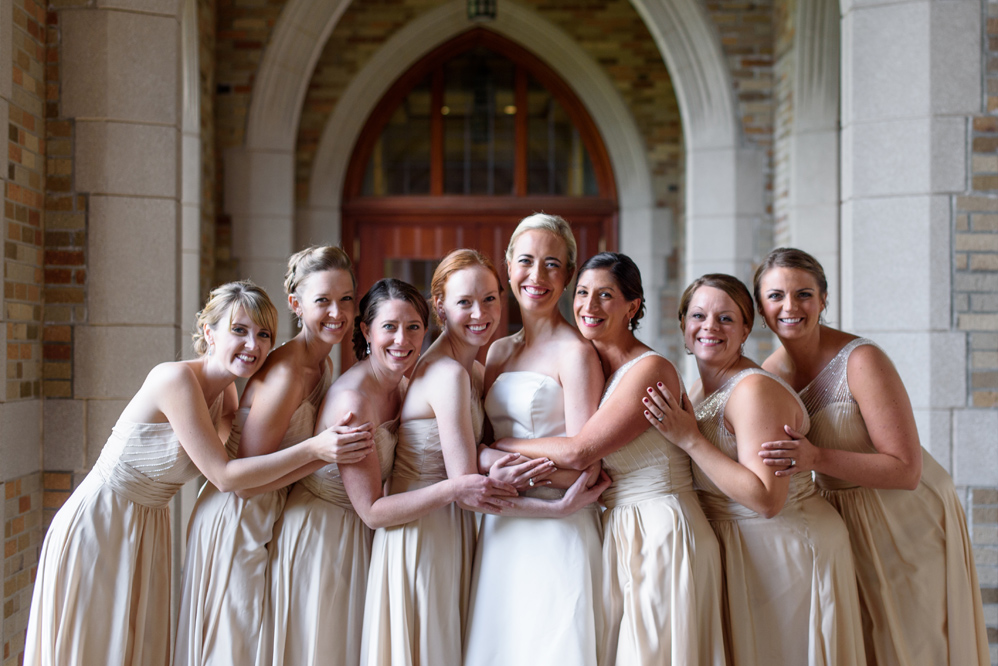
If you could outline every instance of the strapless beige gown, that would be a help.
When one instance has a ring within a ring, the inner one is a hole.
[[[206,483],[201,489],[189,523],[181,600],[174,657],[174,666],[254,664],[268,585],[267,567],[269,559],[267,547],[272,538],[274,525],[281,514],[288,492],[284,489],[263,493],[249,499],[241,499],[234,493],[220,493],[212,484]],[[283,449],[312,437],[317,410],[331,382],[331,367],[328,362],[316,386],[295,411],[279,447]],[[236,458],[243,427],[250,410],[246,408],[238,410],[227,445],[230,457]]]
[[[604,629],[599,662],[602,666],[703,665],[724,666],[725,658],[721,608],[722,571],[718,543],[693,490],[691,464],[688,455],[650,427],[628,444],[603,459],[603,467],[614,480],[602,497],[607,509],[603,514],[603,595]],[[622,366],[609,380],[601,402],[606,402],[628,370],[652,352],[648,352]]]
[[[865,664],[857,588],[848,532],[835,510],[818,495],[809,472],[792,475],[786,504],[778,515],[768,520],[726,496],[696,465],[693,472],[703,507],[718,538],[725,575],[725,627],[733,666],[807,665],[812,666],[844,666]],[[796,398],[796,393],[779,378],[759,369],[742,370],[695,408],[701,433],[730,458],[737,459],[737,441],[723,424],[725,405],[738,382],[751,374],[766,374]],[[807,432],[809,426],[806,414],[800,431]]]
[[[184,484],[201,473],[187,455],[170,423],[133,423],[119,419],[92,470],[54,517],[41,548],[27,630],[23,664],[30,666],[110,665],[131,666],[163,666],[170,663],[172,640],[170,621],[171,567],[171,527],[169,502]],[[223,401],[221,395],[210,410],[214,422],[219,418]]]
[[[451,504],[408,524],[375,530],[365,606],[361,660],[364,666],[429,666],[461,663],[463,630],[465,625],[475,544],[476,515]],[[399,428],[394,467],[390,481],[390,493],[394,494],[428,486],[447,478],[436,418],[403,422]],[[471,399],[476,442],[480,439],[484,414],[480,399],[476,393]]]
[[[363,612],[373,532],[363,522],[352,507],[335,464],[330,464],[292,486],[282,515],[275,526],[274,538],[270,546],[270,591],[261,631],[257,662],[261,666],[354,666],[359,663]],[[392,469],[398,424],[397,420],[380,425],[373,434],[383,480],[387,479]]]
[[[923,469],[920,483],[914,491],[863,488],[826,475],[816,475],[823,496],[839,511],[849,531],[857,570],[868,662],[879,666],[910,665],[936,666],[945,664],[965,666],[991,664],[981,595],[966,518],[949,474],[923,449]],[[808,440],[820,447],[868,453],[876,452],[858,407],[847,385],[848,357],[857,346],[875,343],[861,338],[850,341],[800,394],[812,420]]]

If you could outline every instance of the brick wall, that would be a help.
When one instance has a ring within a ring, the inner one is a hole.
[[[41,475],[37,473],[3,483],[4,511],[3,620],[4,624],[3,665],[17,666],[23,656],[24,637],[38,557],[38,551],[42,538],[41,520],[42,506]]]
[[[774,245],[785,245],[789,232],[788,226],[790,198],[790,136],[793,129],[794,113],[794,103],[793,88],[796,65],[794,54],[796,0],[774,0],[773,17],[775,48],[774,56],[775,102],[773,135],[773,200],[773,235]]]
[[[217,6],[215,0],[197,0],[198,15],[200,98],[201,120],[200,124],[201,140],[201,237],[200,290],[204,298],[216,282],[216,206],[215,201],[216,191],[215,80],[215,67]],[[188,317],[192,313],[183,313]]]

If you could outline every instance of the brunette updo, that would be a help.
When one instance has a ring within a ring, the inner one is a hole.
[[[442,325],[436,307],[437,303],[444,300],[446,282],[453,273],[467,268],[478,267],[485,268],[495,277],[499,293],[503,292],[502,282],[496,269],[490,259],[482,253],[472,249],[457,249],[449,253],[437,266],[432,277],[430,290],[433,303],[432,313],[434,319],[438,325]]]
[[[602,252],[588,259],[579,269],[579,278],[588,270],[599,269],[608,269],[613,277],[624,298],[629,301],[641,299],[636,313],[629,322],[629,330],[636,330],[645,312],[645,303],[641,275],[639,270],[631,258],[624,254],[613,252]]]
[[[816,258],[804,251],[794,248],[781,247],[770,252],[754,274],[753,285],[753,293],[756,304],[761,310],[761,294],[760,287],[762,276],[771,269],[777,267],[803,270],[811,275],[816,281],[820,295],[823,300],[827,297],[827,280],[823,268]]]
[[[352,263],[348,255],[343,249],[333,246],[312,246],[294,254],[289,258],[284,285],[286,294],[290,295],[297,292],[297,289],[304,280],[314,273],[332,270],[343,270],[350,274],[355,287],[356,283],[352,270]]]
[[[194,352],[200,357],[208,352],[209,346],[204,333],[205,325],[216,331],[223,317],[228,317],[228,324],[231,325],[233,311],[240,306],[256,325],[269,331],[272,337],[276,335],[278,316],[276,308],[265,291],[250,281],[238,281],[224,284],[212,290],[203,309],[197,313],[192,337]]]
[[[394,278],[383,278],[374,284],[361,300],[359,306],[359,313],[355,320],[352,342],[355,355],[358,361],[367,357],[367,342],[361,330],[361,322],[370,327],[375,318],[382,303],[392,300],[399,300],[407,302],[415,308],[425,328],[428,324],[429,314],[429,308],[426,300],[418,290],[410,284]]]
[[[698,288],[705,286],[716,288],[724,292],[734,300],[742,315],[745,323],[751,332],[754,321],[754,314],[752,297],[744,283],[731,275],[723,274],[705,274],[690,284],[682,294],[678,312],[681,330],[685,330],[685,320],[692,297]]]

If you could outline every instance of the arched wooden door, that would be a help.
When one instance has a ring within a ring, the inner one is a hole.
[[[604,249],[617,249],[617,201],[615,184],[605,146],[588,113],[568,85],[547,66],[520,45],[485,29],[476,28],[435,49],[396,81],[376,107],[355,145],[345,181],[342,213],[344,246],[354,257],[360,294],[382,277],[399,277],[428,293],[431,273],[441,258],[455,248],[472,247],[491,257],[503,276],[505,247],[519,219],[538,211],[561,215],[571,223],[578,242],[580,261]],[[503,335],[519,328],[519,313],[513,300],[508,299],[499,330]]]

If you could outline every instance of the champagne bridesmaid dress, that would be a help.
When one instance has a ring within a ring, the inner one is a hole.
[[[162,666],[169,663],[172,643],[170,620],[171,568],[171,526],[169,502],[183,485],[201,474],[181,445],[170,423],[134,423],[119,418],[95,466],[54,517],[41,548],[27,630],[24,660],[25,666],[65,666],[76,664],[111,666]],[[222,410],[223,393],[209,410],[216,423]]]
[[[475,544],[476,516],[452,503],[405,525],[379,529],[375,532],[365,608],[361,660],[364,665],[430,666],[461,663],[463,640]],[[447,478],[436,418],[404,421],[399,428],[394,468],[390,482],[390,494],[426,487]],[[475,441],[480,442],[484,415],[478,391],[473,391],[471,404]]]
[[[724,621],[733,666],[772,665],[844,666],[865,664],[857,588],[848,532],[835,510],[817,494],[809,471],[792,475],[785,505],[777,516],[767,519],[726,496],[697,466],[693,471],[703,507],[721,545],[726,604]],[[724,407],[738,383],[750,374],[764,374],[796,398],[796,393],[780,379],[760,369],[752,368],[738,373],[696,407],[696,418],[702,434],[726,455],[737,460],[736,437],[724,427]],[[800,432],[808,431],[807,412]]]
[[[718,544],[693,489],[691,462],[688,455],[650,427],[632,441],[603,459],[603,466],[614,481],[601,497],[608,510],[603,513],[603,595],[604,631],[599,662],[602,666],[625,666],[661,664],[688,664],[724,666],[725,657],[721,615],[722,572]],[[610,377],[600,405],[607,401],[627,372],[643,358],[657,353],[649,351],[623,365]]]
[[[257,662],[261,666],[318,666],[322,665],[353,666],[359,663],[364,604],[373,533],[354,511],[336,465],[331,463],[298,482],[292,488],[270,546],[270,592],[262,627]],[[392,471],[398,419],[380,425],[374,432],[375,453],[378,457],[383,482]]]
[[[979,584],[965,515],[949,474],[923,449],[922,479],[915,490],[867,489],[823,474],[816,475],[821,494],[839,511],[850,533],[857,573],[868,662],[872,665],[986,665],[991,663]],[[811,417],[810,442],[819,447],[867,453],[876,452],[861,414],[849,388],[847,378],[848,357],[856,347],[874,342],[860,338],[849,342],[800,394]]]
[[[269,558],[267,549],[288,494],[287,488],[266,492],[248,499],[241,499],[234,493],[220,493],[212,484],[206,483],[201,490],[189,523],[181,602],[174,658],[174,666],[254,664],[268,585],[267,566]],[[327,359],[318,383],[294,412],[279,449],[291,446],[312,437],[317,410],[331,382],[331,364]],[[250,409],[239,409],[226,447],[231,458],[237,457],[242,430]]]

